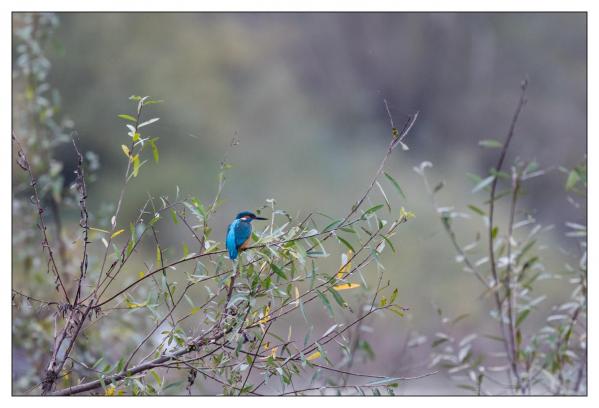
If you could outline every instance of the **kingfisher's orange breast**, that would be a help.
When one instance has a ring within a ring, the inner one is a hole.
[[[251,245],[250,244],[251,237],[247,239],[239,248],[239,250],[242,250],[247,248]]]

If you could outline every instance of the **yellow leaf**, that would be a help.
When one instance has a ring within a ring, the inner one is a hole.
[[[115,386],[113,385],[111,385],[107,387],[105,391],[105,396],[113,396],[115,392]]]
[[[318,351],[313,353],[307,357],[307,360],[310,361],[317,359],[321,357],[321,353]]]
[[[337,275],[337,279],[342,279],[344,274],[348,273],[351,269],[351,260],[353,256],[353,252],[354,251],[350,250],[346,253],[342,254],[342,266],[339,271]]]
[[[114,238],[119,235],[123,232],[124,232],[124,229],[121,229],[115,232],[111,235],[111,239]]]
[[[143,305],[138,303],[127,303],[127,305],[129,309],[133,309],[143,307]]]
[[[267,322],[269,318],[270,307],[267,305],[265,308],[263,316],[263,318],[259,320],[259,324],[263,324]]]
[[[133,177],[137,177],[138,173],[139,173],[140,163],[139,154],[136,154],[133,158]]]
[[[400,210],[400,218],[405,218],[405,220],[408,220],[415,217],[415,213],[408,211],[405,210],[404,207],[401,207]]]
[[[95,231],[103,233],[108,233],[110,232],[102,229],[91,227],[89,227],[89,229]]]
[[[294,287],[295,293],[295,299],[296,299],[295,301],[296,305],[299,304],[300,295],[297,286]]]
[[[276,352],[278,348],[279,347],[273,347],[270,351],[269,353],[272,358],[276,358]],[[266,351],[269,350],[270,344],[268,341],[264,343],[263,346]],[[264,360],[268,358],[269,357],[263,357],[260,359]]]
[[[145,272],[143,271],[142,271],[138,273],[138,276],[140,279],[144,277],[145,276]]]
[[[345,283],[343,284],[334,286],[333,289],[337,291],[341,291],[351,289],[357,288],[361,286],[360,284],[350,283]]]
[[[130,309],[141,308],[147,306],[148,302],[138,303],[132,301],[128,299],[125,300],[128,308]]]
[[[126,157],[127,155],[128,159],[130,157],[130,153],[129,148],[125,145],[123,145],[121,146],[123,151]]]

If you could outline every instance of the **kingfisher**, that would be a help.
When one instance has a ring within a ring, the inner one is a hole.
[[[229,254],[229,258],[234,261],[237,257],[239,252],[247,248],[250,244],[250,239],[252,231],[251,221],[256,220],[267,220],[267,218],[257,216],[253,213],[248,211],[238,213],[234,221],[228,226],[226,238],[226,246]]]

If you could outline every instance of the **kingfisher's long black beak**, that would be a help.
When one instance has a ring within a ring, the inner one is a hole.
[[[257,220],[268,220],[268,218],[256,216],[254,219]]]

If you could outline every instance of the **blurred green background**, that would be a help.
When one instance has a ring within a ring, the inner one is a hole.
[[[386,98],[397,127],[418,109],[420,118],[406,141],[411,150],[394,152],[387,169],[400,183],[407,196],[405,200],[388,190],[396,209],[403,205],[417,216],[402,228],[396,240],[398,253],[385,259],[388,275],[400,290],[399,301],[411,309],[407,319],[373,322],[372,343],[377,345],[377,359],[368,366],[371,372],[414,376],[426,370],[426,347],[407,354],[400,349],[410,332],[431,336],[438,329],[437,304],[449,315],[472,314],[461,330],[493,330],[494,325],[481,306],[480,285],[454,262],[454,254],[422,184],[412,167],[431,160],[430,178],[447,183],[438,198],[439,204],[461,208],[483,200],[470,194],[474,184],[465,173],[485,174],[496,163],[498,150],[480,148],[480,139],[504,139],[519,95],[519,82],[526,76],[530,81],[528,100],[508,157],[508,165],[517,157],[536,160],[548,174],[529,183],[523,204],[541,224],[556,227],[543,237],[547,245],[567,248],[573,245],[563,236],[565,220],[585,224],[584,211],[571,215],[560,166],[573,167],[586,154],[586,16],[581,13],[464,13],[199,13],[58,13],[60,23],[48,55],[52,65],[49,81],[62,94],[62,113],[73,119],[82,149],[96,152],[101,165],[96,181],[89,186],[90,210],[97,213],[103,203],[117,201],[125,161],[119,146],[129,139],[122,121],[116,115],[135,111],[129,95],[148,95],[166,102],[148,108],[150,115],[160,117],[148,136],[159,137],[160,164],[148,163],[128,191],[122,219],[132,219],[149,193],[175,195],[176,187],[209,203],[216,192],[218,167],[226,152],[233,167],[228,173],[223,205],[212,222],[216,239],[223,240],[227,223],[240,210],[261,208],[269,197],[292,215],[320,211],[340,219],[358,199],[378,167],[390,137],[390,124],[383,102]],[[403,384],[398,393],[458,393],[452,385],[439,376]],[[66,163],[64,173],[68,184],[75,164],[71,145],[65,144],[56,154]],[[174,245],[190,238],[180,230],[164,227],[162,238]],[[563,267],[558,255],[548,250],[543,259],[548,269]],[[558,298],[568,296],[568,289],[552,283],[549,290]],[[463,244],[472,240],[473,230],[463,229]],[[65,221],[75,226],[79,215],[73,212]],[[505,220],[506,208],[499,207],[499,220]],[[14,271],[15,287],[20,285],[18,269]],[[239,146],[229,147],[233,138],[239,138]]]

